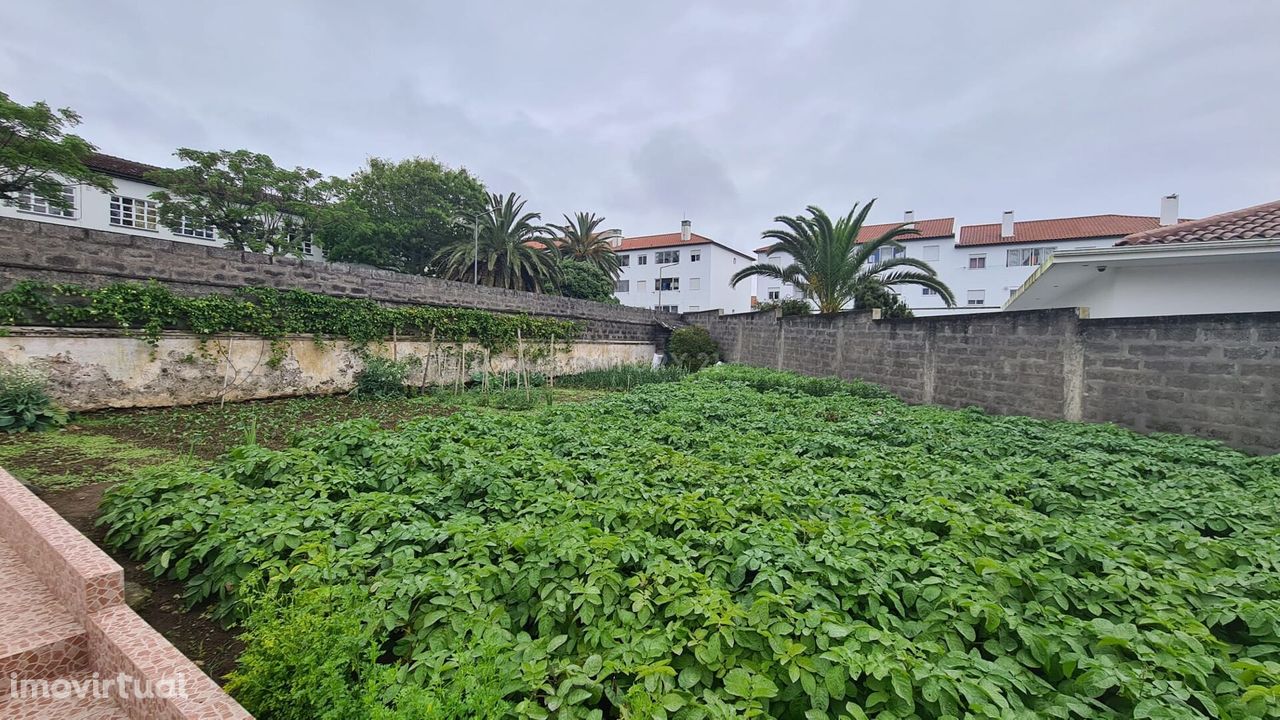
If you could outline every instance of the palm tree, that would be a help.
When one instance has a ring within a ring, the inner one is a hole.
[[[846,309],[858,296],[900,285],[919,285],[937,292],[949,308],[955,304],[954,295],[929,264],[919,259],[900,257],[869,262],[881,248],[903,248],[897,239],[919,233],[905,224],[897,225],[876,238],[858,242],[865,220],[874,203],[874,199],[859,210],[857,203],[847,215],[834,222],[824,211],[814,205],[806,207],[809,216],[779,216],[774,219],[786,228],[766,230],[761,237],[775,241],[768,251],[789,254],[793,260],[785,267],[770,263],[755,263],[734,274],[730,282],[733,287],[745,279],[755,276],[778,279],[792,284],[817,305],[819,313],[834,313]]]
[[[598,230],[605,218],[597,216],[593,213],[577,212],[574,217],[564,216],[565,224],[554,227],[559,233],[556,243],[562,257],[585,262],[598,268],[615,281],[621,272],[619,259],[612,242],[619,237],[619,230]]]
[[[472,279],[477,243],[479,251],[478,272],[480,285],[539,292],[556,281],[558,273],[554,246],[550,243],[549,230],[539,223],[541,214],[523,212],[526,201],[513,192],[505,196],[490,194],[488,211],[475,218],[478,224],[478,241],[470,237],[458,240],[442,249],[437,258],[445,278],[468,281]]]

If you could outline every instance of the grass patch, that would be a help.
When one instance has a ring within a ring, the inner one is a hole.
[[[23,481],[43,489],[65,489],[98,482],[115,482],[127,477],[140,467],[154,465],[176,459],[173,454],[157,449],[142,447],[107,436],[88,433],[75,426],[64,430],[3,437],[0,441],[0,464]]]
[[[556,379],[557,387],[604,390],[626,390],[642,385],[677,381],[688,375],[688,370],[674,366],[666,366],[654,368],[646,364],[627,365],[564,376]]]

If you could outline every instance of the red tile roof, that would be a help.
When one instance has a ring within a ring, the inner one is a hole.
[[[689,241],[682,241],[680,232],[631,237],[624,238],[619,246],[614,249],[618,252],[625,252],[639,250],[712,244],[751,260],[755,260],[741,251],[695,233],[691,233]]]
[[[1014,222],[1014,236],[1010,238],[1001,237],[1001,223],[961,226],[958,246],[971,246],[1026,242],[1045,242],[1076,239],[1119,237],[1159,227],[1159,218],[1153,217],[1108,214],[1104,215]]]
[[[919,234],[902,237],[898,240],[906,242],[927,239],[949,238],[954,236],[954,217],[916,220],[914,225]],[[877,238],[903,223],[899,222],[864,226],[859,235],[859,242],[866,242]],[[767,251],[772,245],[766,245],[756,249],[755,252],[762,253]]]
[[[1135,233],[1118,242],[1118,246],[1148,245],[1259,239],[1280,239],[1280,200],[1208,217]]]
[[[121,178],[145,182],[151,182],[146,179],[146,175],[153,171],[161,169],[157,166],[137,162],[100,153],[95,153],[86,158],[85,165],[95,171]]]

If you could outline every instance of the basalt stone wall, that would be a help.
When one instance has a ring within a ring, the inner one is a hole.
[[[1184,316],[1097,320],[1079,319],[1074,309],[875,321],[869,312],[783,318],[772,312],[723,316],[712,313],[689,314],[684,319],[707,328],[729,361],[806,373],[864,379],[878,383],[910,402],[957,407],[975,406],[994,413],[1120,424],[1143,432],[1168,431],[1218,439],[1245,450],[1266,453],[1280,451],[1280,313]]]
[[[475,286],[471,284],[403,274],[362,266],[261,254],[149,237],[0,217],[0,290],[21,280],[72,283],[93,287],[121,281],[156,280],[183,294],[227,293],[239,287],[256,286],[304,290],[333,296],[371,299],[387,305],[425,305],[472,308],[505,313],[520,313],[584,321],[584,341],[653,342],[662,348],[670,328],[680,324],[678,316],[649,310],[546,295]]]

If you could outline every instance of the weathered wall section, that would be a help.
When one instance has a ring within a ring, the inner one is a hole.
[[[111,408],[166,406],[347,392],[353,388],[355,375],[365,364],[353,344],[341,340],[316,343],[310,335],[286,338],[284,359],[273,366],[271,342],[249,335],[220,336],[202,343],[194,334],[165,332],[154,349],[138,339],[107,330],[55,328],[19,328],[0,338],[0,364],[30,365],[48,374],[51,393],[61,406],[77,411]],[[402,339],[368,347],[372,353],[399,359],[416,358],[422,362],[409,381],[416,386],[450,385],[460,378],[465,383],[476,371],[507,372],[526,367],[530,373],[558,375],[633,363],[649,363],[654,351],[651,342],[581,341],[555,349],[540,343],[525,343],[523,366],[516,349],[486,357],[480,348],[471,344],[432,343],[424,339]]]
[[[717,316],[713,313],[689,314],[686,320],[709,329],[727,359],[752,365],[868,380],[883,385],[907,401],[955,407],[976,406],[995,413],[1116,423],[1142,431],[1180,432],[1221,440],[1239,448],[1259,452],[1280,452],[1280,313],[1083,320],[1072,309],[874,321],[869,313],[779,318],[772,313]]]
[[[236,251],[147,237],[0,217],[0,290],[24,279],[72,283],[94,287],[121,281],[157,280],[183,294],[225,293],[247,286],[301,289],[333,296],[367,298],[389,305],[428,305],[472,308],[507,313],[521,313],[584,321],[586,328],[583,339],[601,341],[665,341],[666,327],[679,324],[678,316],[642,309],[553,296],[474,286],[470,284],[403,274],[366,267]]]

